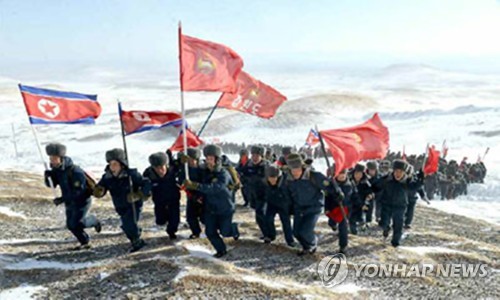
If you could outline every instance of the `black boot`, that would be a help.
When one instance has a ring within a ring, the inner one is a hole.
[[[132,253],[139,251],[139,250],[145,246],[146,246],[146,244],[143,239],[140,239],[140,238],[132,242],[132,247],[130,251]]]

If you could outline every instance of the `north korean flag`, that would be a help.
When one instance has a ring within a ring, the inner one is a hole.
[[[19,87],[31,124],[94,124],[96,118],[101,114],[101,107],[97,100],[97,95],[89,95],[72,92],[67,92],[26,86],[20,84]]]
[[[182,116],[178,113],[174,112],[162,111],[123,111],[120,103],[119,108],[124,129],[125,135],[130,135],[136,133],[157,129],[164,127],[171,126],[175,126],[177,127],[182,125]]]

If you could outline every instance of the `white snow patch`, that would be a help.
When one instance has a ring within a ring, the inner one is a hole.
[[[203,245],[186,243],[182,245],[182,246],[187,249],[192,256],[205,259],[212,260],[216,260],[212,255],[212,251]]]
[[[346,293],[355,294],[361,291],[363,291],[367,290],[353,283],[342,283],[342,284],[334,286],[330,288],[329,289],[337,293]]]
[[[421,255],[425,255],[430,253],[447,254],[467,254],[467,252],[465,252],[448,248],[443,247],[423,246],[412,247],[408,246],[400,246],[399,249],[400,249],[412,252]]]
[[[26,219],[26,217],[24,214],[12,211],[10,208],[4,206],[0,206],[0,215],[5,215],[9,217],[17,218]]]
[[[7,289],[3,291],[0,292],[0,299],[14,299],[18,300],[33,299],[34,295],[37,293],[47,290],[48,289],[42,286],[38,286],[22,285],[20,286],[15,288]]]
[[[292,285],[289,285],[281,283],[276,281],[265,279],[265,278],[253,275],[242,275],[241,277],[243,281],[254,283],[258,283],[263,285],[269,288],[275,289],[279,289],[296,288]]]
[[[480,219],[500,226],[500,202],[479,201],[469,198],[466,200],[461,198],[456,200],[442,201],[438,200],[432,201],[430,207],[432,207],[445,212],[458,215],[463,216],[474,219]]]
[[[64,243],[69,241],[70,240],[58,239],[1,239],[0,241],[0,245],[15,245],[31,243]]]
[[[9,270],[22,270],[45,269],[72,270],[76,270],[83,269],[105,265],[107,263],[103,261],[99,262],[75,263],[63,263],[55,261],[47,261],[30,259],[26,259],[19,262],[13,263],[8,265],[3,268]]]

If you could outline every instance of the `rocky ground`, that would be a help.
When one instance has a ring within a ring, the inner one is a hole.
[[[327,225],[327,218],[321,217],[317,230],[321,240],[317,254],[301,257],[296,256],[297,249],[287,247],[281,235],[272,245],[262,244],[250,209],[239,207],[234,219],[240,223],[242,237],[239,241],[227,240],[231,251],[221,259],[212,258],[213,251],[207,239],[188,240],[189,231],[183,222],[177,241],[167,239],[164,229],[155,227],[151,201],[147,203],[141,223],[148,246],[138,253],[128,254],[129,244],[119,227],[119,221],[109,199],[95,201],[92,210],[103,222],[104,227],[100,235],[91,231],[93,249],[77,252],[70,250],[77,244],[65,227],[63,207],[54,207],[50,191],[42,186],[40,176],[25,173],[1,172],[0,177],[0,299],[30,297],[45,299],[90,299],[195,298],[281,298],[340,299],[359,298],[500,298],[500,280],[498,275],[500,250],[499,228],[489,223],[444,213],[423,205],[418,205],[413,229],[407,233],[402,246],[396,249],[382,239],[379,229],[374,225],[357,236],[351,236],[348,257],[349,274],[345,282],[335,287],[324,287],[316,271],[318,262],[325,256],[335,254],[338,247],[337,237]],[[435,277],[413,278],[372,278],[355,276],[355,267],[365,263],[433,264],[442,263],[471,263],[487,265],[488,275],[482,278],[453,278]]]

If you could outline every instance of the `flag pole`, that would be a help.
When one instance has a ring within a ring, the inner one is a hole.
[[[125,160],[130,168],[130,164],[129,157],[126,142],[126,137],[122,116],[122,111],[121,102],[117,98],[119,116],[121,127],[121,132],[123,144],[124,151],[125,155]],[[136,212],[135,202],[131,203],[130,203],[132,207],[133,217],[135,223],[137,223],[138,222]],[[131,176],[128,176],[129,181],[130,193],[133,193],[133,184]]]
[[[328,170],[330,170],[331,166],[329,160],[327,156],[326,148],[322,137],[317,125],[315,125],[315,129],[318,135],[318,137],[320,141],[321,148],[326,161]],[[342,200],[338,202],[341,210],[342,215],[348,226],[349,221],[345,212],[343,202],[342,204]],[[340,188],[337,183],[335,178],[335,172],[333,172],[332,177],[332,182],[336,191],[341,191]]]
[[[15,130],[14,123],[11,123],[12,132],[13,138],[13,142],[16,158],[17,161],[19,157],[18,152],[16,140],[16,135]]]
[[[485,161],[484,160],[490,149],[490,147],[486,147],[488,148],[486,149],[482,159],[481,161]]]
[[[40,156],[42,162],[46,171],[50,170],[49,166],[45,160],[43,154],[37,133],[29,117],[29,112],[26,106],[25,104],[25,106],[26,110],[31,129],[34,136],[35,140]],[[54,198],[57,198],[57,192],[51,177],[49,176],[47,179],[49,185],[52,190]],[[22,93],[22,87],[20,83],[18,85]],[[23,95],[23,99],[24,101],[24,97]]]
[[[179,21],[178,26],[178,35],[179,57],[179,68],[180,90],[181,109],[182,113],[182,126],[183,138],[184,154],[188,155],[187,154],[187,139],[186,124],[186,120],[184,100],[183,75],[182,64],[182,28],[181,21]],[[188,162],[186,161],[184,165],[185,172],[187,180],[189,180],[189,171]]]
[[[198,131],[197,136],[200,137],[200,136],[203,132],[205,128],[215,111],[222,98],[222,95],[213,107],[207,118],[203,124],[200,130]]]

